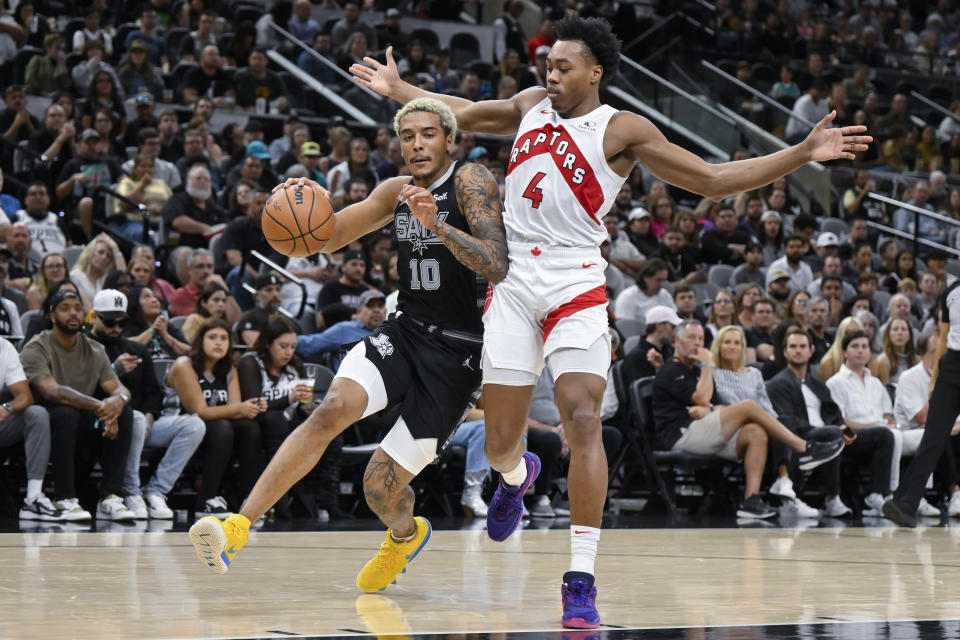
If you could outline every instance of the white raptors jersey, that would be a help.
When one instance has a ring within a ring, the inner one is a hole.
[[[507,168],[505,210],[503,215],[508,241],[575,247],[597,247],[608,236],[601,219],[611,206],[625,178],[618,175],[608,165],[603,150],[603,140],[608,121],[618,111],[609,105],[603,105],[582,117],[565,119],[558,116],[547,97],[529,111],[522,118]]]

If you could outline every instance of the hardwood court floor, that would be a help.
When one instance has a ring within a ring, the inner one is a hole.
[[[568,531],[527,529],[501,544],[490,541],[484,531],[435,531],[427,547],[397,582],[380,595],[360,595],[354,584],[355,575],[383,540],[383,532],[256,532],[226,577],[215,575],[199,563],[185,533],[25,533],[0,535],[0,638],[215,638],[387,634],[407,635],[536,631],[559,632],[559,581],[568,561]],[[604,530],[597,564],[600,612],[609,638],[724,637],[881,637],[878,633],[804,635],[741,631],[690,634],[691,628],[723,626],[960,619],[960,528],[798,528]],[[901,637],[957,637],[936,621],[931,636],[913,631]],[[866,628],[900,629],[902,625],[874,625]],[[547,633],[540,637],[590,637]]]

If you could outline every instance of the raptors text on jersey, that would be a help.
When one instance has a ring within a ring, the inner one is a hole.
[[[608,105],[603,105],[582,117],[563,119],[551,108],[549,99],[545,99],[524,115],[511,151],[507,169],[504,219],[508,240],[536,244],[583,247],[598,246],[608,235],[600,220],[610,208],[625,178],[615,173],[609,166],[603,152],[603,138],[610,119],[617,111]]]

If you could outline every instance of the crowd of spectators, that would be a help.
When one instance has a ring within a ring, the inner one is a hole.
[[[0,447],[25,445],[27,482],[20,515],[29,519],[86,519],[94,509],[102,519],[170,518],[169,495],[178,482],[191,484],[199,511],[219,515],[235,508],[286,434],[316,406],[304,387],[305,364],[336,369],[342,347],[360,340],[397,307],[397,244],[391,226],[371,233],[334,254],[289,259],[271,248],[260,229],[260,215],[273,186],[288,177],[309,177],[330,189],[335,211],[366,198],[381,180],[406,173],[397,137],[386,123],[373,131],[313,117],[289,76],[278,72],[266,53],[275,50],[348,99],[357,88],[307,52],[293,50],[269,25],[281,25],[341,69],[392,44],[402,77],[423,87],[471,99],[502,98],[546,81],[545,56],[555,38],[551,6],[530,36],[520,20],[524,4],[510,0],[493,26],[493,59],[453,69],[450,51],[404,32],[397,8],[386,8],[380,24],[369,19],[368,7],[348,0],[337,18],[320,24],[307,0],[276,1],[253,22],[202,1],[109,8],[96,2],[77,17],[40,15],[41,5],[22,0],[0,34],[0,64],[25,43],[44,49],[26,64],[23,84],[6,83],[0,133],[9,144],[0,158],[0,341],[6,405],[0,408]],[[881,220],[910,231],[913,214],[872,205],[872,170],[930,169],[930,178],[911,184],[903,200],[960,218],[960,190],[947,187],[947,174],[960,173],[960,126],[916,130],[904,96],[892,96],[889,115],[880,112],[867,67],[855,66],[834,84],[847,92],[850,122],[865,121],[880,141],[852,163],[859,171],[842,199],[846,221],[831,231],[794,196],[786,178],[724,201],[694,200],[635,168],[603,221],[612,331],[627,382],[654,374],[666,363],[691,369],[692,356],[672,364],[675,323],[697,320],[714,368],[749,374],[758,405],[803,438],[812,430],[884,428],[897,436],[856,433],[857,442],[824,476],[824,513],[838,516],[850,511],[839,495],[839,466],[867,457],[880,470],[865,497],[867,509],[894,488],[900,456],[915,451],[915,437],[894,427],[921,427],[926,411],[915,390],[896,398],[893,384],[917,377],[935,338],[938,295],[954,280],[939,249],[915,255],[908,244],[869,229],[866,220]],[[826,383],[849,370],[874,377],[891,406],[879,416],[845,415],[849,405],[829,383],[815,388],[821,403],[839,411],[784,419],[798,408],[760,397],[757,375],[770,382],[799,367],[788,354],[797,326],[809,340],[808,370]],[[727,457],[751,451],[747,513],[767,515],[755,452],[770,449],[759,463],[772,490],[802,516],[813,511],[798,497],[804,481],[790,461],[799,440],[778,430],[781,446],[751,427],[748,447],[724,441]],[[339,516],[340,447],[332,446],[314,472],[285,497],[277,509]],[[568,450],[551,391],[544,387],[528,421],[528,446],[542,454],[546,479],[562,477]],[[807,73],[793,82],[787,65],[779,81],[766,88],[779,100],[821,104],[819,75],[851,61],[812,46],[771,54],[808,56]],[[477,409],[461,435],[468,457],[462,503],[474,514],[483,515],[482,410]],[[503,188],[510,145],[461,133],[452,156],[486,165]],[[617,452],[630,428],[629,402],[609,386],[604,408],[606,450]],[[780,9],[744,21],[750,1],[732,11],[719,2],[723,31],[747,37],[773,27]],[[528,501],[535,516],[563,513],[549,482],[542,482]],[[858,368],[841,341],[862,331],[871,356]],[[371,417],[354,432],[374,441],[387,422]],[[799,35],[784,42],[817,42],[802,18],[789,23]],[[891,10],[881,7],[844,18],[879,18],[884,32]],[[740,355],[723,354],[719,336],[739,339]],[[921,218],[920,233],[947,241],[940,228]],[[48,460],[52,468],[51,500],[41,491]],[[152,457],[157,467],[141,479],[141,461]],[[32,116],[27,103],[44,105],[41,119]],[[960,498],[949,501],[950,514],[960,514]],[[958,487],[944,472],[944,493]],[[102,475],[89,474],[98,458]]]

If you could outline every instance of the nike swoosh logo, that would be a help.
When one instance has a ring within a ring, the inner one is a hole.
[[[545,115],[549,115],[553,113],[552,111],[546,110],[540,110],[540,113]]]
[[[227,550],[226,553],[232,555],[236,554],[239,550],[234,546]]]
[[[590,533],[587,531],[576,530],[575,528],[574,533],[577,534],[581,534]]]
[[[594,266],[596,266],[597,263],[582,263],[582,267],[585,269]]]

